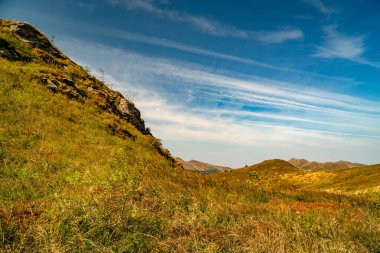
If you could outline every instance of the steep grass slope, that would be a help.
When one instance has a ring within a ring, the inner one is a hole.
[[[19,35],[16,28],[23,23],[1,20],[0,37],[0,252],[378,252],[380,233],[379,215],[375,200],[367,194],[351,195],[311,191],[275,182],[285,174],[298,173],[297,169],[285,162],[277,160],[254,166],[259,172],[246,169],[206,176],[185,171],[175,165],[169,154],[160,145],[158,140],[149,134],[132,103],[123,99],[120,94],[112,91],[66,57],[32,26],[29,32]],[[227,180],[228,175],[239,176],[240,180]],[[262,180],[265,175],[268,181]]]

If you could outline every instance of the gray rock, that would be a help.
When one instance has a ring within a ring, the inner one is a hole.
[[[119,92],[111,90],[108,90],[107,93],[112,100],[118,99],[117,98],[122,96]]]
[[[144,134],[150,134],[149,130],[146,129],[144,120],[141,117],[140,111],[134,106],[134,104],[125,99],[126,98],[121,97],[119,102],[117,108],[122,117],[135,126],[138,130]]]
[[[129,103],[126,99],[122,98],[121,97],[118,107],[119,111],[122,115],[126,115],[131,114],[129,110]]]
[[[76,99],[77,99],[81,96],[80,95],[76,90],[71,90],[68,94],[69,98]]]
[[[74,81],[68,78],[62,78],[62,80],[61,81],[65,84],[70,86],[74,86]]]
[[[23,57],[17,52],[13,46],[12,46],[6,41],[0,38],[0,57],[5,58],[11,61],[18,61],[23,59]]]
[[[140,118],[141,116],[140,112],[134,105],[134,104],[128,101],[124,98],[121,98],[118,106],[119,110],[120,111],[122,115],[132,115],[136,117],[136,118]]]
[[[17,35],[23,39],[29,42],[35,47],[37,47],[44,51],[49,53],[53,55],[58,58],[64,59],[65,58],[59,51],[59,50],[54,47],[51,42],[47,39],[45,35],[44,35],[31,25],[27,23],[21,23],[16,25],[12,25],[12,30],[14,30]]]
[[[87,90],[92,93],[95,94],[99,94],[99,91],[91,87],[88,87]]]
[[[56,91],[57,93],[58,87],[57,86],[53,84],[54,85],[49,85],[45,86],[48,87],[51,91],[55,93]]]
[[[61,69],[65,69],[67,66],[67,65],[58,61],[52,57],[48,55],[42,55],[40,56],[42,60],[50,65]]]
[[[56,84],[57,83],[53,81],[48,78],[42,78],[42,81],[46,86],[48,88],[53,92],[57,92],[58,88]]]

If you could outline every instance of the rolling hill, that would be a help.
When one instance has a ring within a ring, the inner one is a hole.
[[[348,161],[329,162],[321,163],[313,161],[314,162],[310,162],[304,159],[291,158],[288,162],[295,166],[296,167],[302,169],[315,171],[330,170],[338,170],[357,167],[364,166],[366,166],[364,164],[347,162]]]
[[[268,187],[273,189],[294,190],[311,190],[340,193],[369,193],[375,195],[380,192],[380,164],[328,171],[309,171],[298,168],[289,162],[282,160],[277,159],[273,160],[269,160],[247,167],[233,170],[228,173],[212,175],[210,177],[219,181],[231,183],[242,184],[248,180],[255,179],[257,183],[264,184]]]
[[[222,172],[226,172],[230,170],[231,170],[231,168],[223,166],[218,166],[203,162],[195,160],[185,161],[179,158],[176,159],[181,163],[184,168],[185,169],[193,172],[197,172],[203,174],[209,174]]]
[[[89,70],[74,63],[49,41],[45,35],[29,24],[0,19],[0,252],[378,252],[380,243],[379,200],[379,165],[367,166],[334,171],[305,171],[281,160],[270,160],[251,166],[222,173],[203,175],[184,170],[146,127],[141,114],[134,104],[93,76]]]

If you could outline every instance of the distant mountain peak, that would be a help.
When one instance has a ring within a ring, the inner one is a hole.
[[[224,172],[232,170],[230,167],[223,166],[219,166],[203,162],[195,160],[185,161],[183,159],[179,158],[176,159],[181,163],[184,168],[185,169],[190,171],[197,172],[203,174],[210,174],[215,173]]]
[[[364,166],[364,164],[348,162],[348,161],[341,160],[337,162],[317,162],[313,161],[311,162],[305,159],[292,158],[287,161],[290,163],[294,166],[300,169],[309,170],[319,171],[320,170],[338,170],[351,168]]]

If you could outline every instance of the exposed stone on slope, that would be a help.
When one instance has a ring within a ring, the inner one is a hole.
[[[104,111],[113,112],[136,127],[143,134],[150,134],[149,130],[145,127],[145,123],[141,116],[140,111],[136,108],[132,102],[124,98],[121,93],[110,89],[102,82],[98,80],[85,70],[86,74],[80,73],[78,77],[74,74],[70,76],[61,76],[57,73],[51,75],[47,75],[43,72],[44,76],[40,77],[43,84],[52,91],[62,93],[73,99],[84,102],[85,97],[91,100]],[[18,38],[23,41],[29,43],[33,47],[37,49],[38,58],[33,58],[33,61],[41,61],[52,66],[62,69],[73,66],[78,66],[55,47],[44,34],[39,31],[30,24],[16,21],[8,21],[0,19],[0,25],[15,34],[15,38]],[[4,39],[0,39],[0,57],[10,60],[24,60],[23,56],[18,53],[18,51]]]
[[[144,134],[150,134],[148,130],[145,127],[145,123],[141,116],[140,111],[135,107],[133,103],[127,100],[123,97],[121,93],[106,88],[106,86],[102,87],[104,89],[98,88],[93,88],[97,86],[96,85],[88,87],[85,91],[77,87],[75,82],[69,78],[64,77],[58,80],[53,79],[52,80],[44,76],[41,80],[44,85],[54,92],[60,92],[66,94],[69,98],[73,99],[82,100],[90,94],[98,100],[104,100],[104,105],[103,103],[102,109],[112,111],[135,126],[138,130]]]
[[[46,55],[41,55],[41,59],[46,63],[47,63],[51,66],[53,66],[60,69],[63,69],[67,67],[67,65],[59,61],[58,61],[52,57],[48,54],[46,52]]]
[[[67,78],[63,78],[62,77],[61,82],[54,79],[51,79],[47,77],[43,77],[41,80],[44,85],[52,91],[55,92],[59,92],[67,95],[69,98],[78,100],[83,102],[83,99],[87,96],[85,92],[80,89],[76,87],[74,82]],[[71,85],[67,85],[68,82]],[[69,80],[71,81],[66,81]]]
[[[92,87],[88,87],[87,90],[88,91],[93,94],[98,95],[99,93],[100,92]]]
[[[148,133],[146,129],[145,128],[145,123],[143,119],[142,120],[140,112],[134,105],[134,104],[128,101],[125,98],[121,97],[119,99],[118,110],[123,118],[129,121],[130,122],[138,129],[142,132],[146,134]]]
[[[79,93],[75,90],[71,90],[68,94],[69,97],[73,99],[78,99],[80,97]]]
[[[38,48],[55,56],[55,57],[63,59],[66,58],[56,47],[54,47],[52,43],[48,40],[46,36],[29,24],[27,23],[19,23],[17,24],[11,26],[11,27],[15,32],[18,36],[32,44],[33,46]]]
[[[56,84],[48,78],[42,78],[42,82],[46,85],[47,89],[48,87],[51,91],[56,92],[57,92],[58,88]]]
[[[12,61],[16,61],[23,60],[23,57],[17,52],[13,46],[12,46],[6,41],[2,39],[0,39],[0,57],[2,57]]]
[[[65,85],[66,84],[70,86],[74,86],[74,81],[68,78],[62,78],[61,82],[62,81]]]

